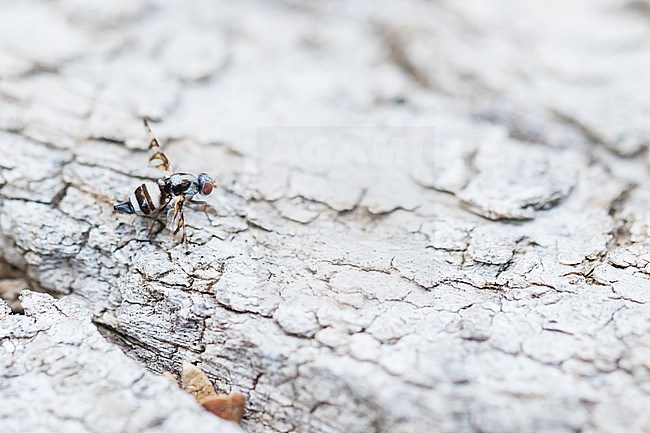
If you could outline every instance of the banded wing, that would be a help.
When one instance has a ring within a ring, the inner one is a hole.
[[[144,125],[148,132],[150,140],[149,149],[150,157],[149,161],[151,166],[162,170],[168,173],[173,173],[173,170],[169,161],[169,160],[162,150],[158,140],[153,133],[146,118],[144,120]]]
[[[168,227],[171,232],[175,235],[182,231],[181,237],[181,241],[186,251],[188,249],[187,245],[184,215],[184,211],[183,211],[186,200],[183,195],[179,196],[174,205],[168,212]]]

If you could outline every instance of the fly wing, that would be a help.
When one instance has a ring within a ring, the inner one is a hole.
[[[169,174],[173,173],[173,170],[169,160],[161,148],[158,140],[153,133],[146,118],[144,120],[144,124],[150,138],[149,149],[150,158],[149,159],[151,166],[159,169]]]
[[[183,216],[184,199],[183,196],[179,196],[173,198],[167,211],[167,227],[172,233],[177,234],[178,232],[178,228],[181,227]]]
[[[167,215],[168,227],[171,232],[175,235],[178,235],[179,231],[181,234],[181,242],[187,250],[186,233],[185,228],[184,213],[183,209],[185,202],[184,196],[179,196],[176,200],[173,207],[170,208]]]

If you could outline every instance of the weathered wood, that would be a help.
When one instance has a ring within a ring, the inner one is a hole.
[[[81,432],[167,432],[190,431],[210,433],[242,431],[236,424],[223,421],[205,412],[186,394],[163,378],[147,371],[105,340],[91,322],[91,313],[66,299],[56,301],[49,295],[24,292],[21,300],[26,315],[12,314],[0,299],[0,386],[2,398],[0,406],[0,426],[5,433],[32,432],[68,433]]]
[[[245,394],[248,403],[243,425],[250,432],[511,432],[637,432],[650,430],[647,408],[650,379],[649,191],[647,147],[650,142],[648,77],[647,11],[640,2],[576,1],[483,2],[463,1],[333,4],[286,2],[167,2],[150,11],[140,2],[120,1],[92,8],[84,2],[8,2],[0,12],[0,46],[0,257],[19,272],[10,278],[84,304],[103,333],[151,371],[176,370],[182,359],[198,364],[221,391]],[[220,186],[209,198],[209,213],[188,209],[190,254],[186,256],[167,231],[149,239],[149,221],[113,213],[112,206],[150,175],[140,116],[163,120],[154,127],[176,169],[211,172]]]

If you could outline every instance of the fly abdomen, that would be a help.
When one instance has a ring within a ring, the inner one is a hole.
[[[122,213],[131,214],[135,213],[135,211],[133,207],[130,202],[130,201],[126,202],[120,203],[114,205],[114,210]]]
[[[158,184],[151,182],[145,182],[136,189],[129,199],[129,203],[135,213],[142,216],[146,216],[158,213],[168,205],[169,199],[166,194],[162,192]]]

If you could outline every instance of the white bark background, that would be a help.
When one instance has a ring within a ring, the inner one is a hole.
[[[163,377],[144,371],[118,349],[103,339],[91,322],[91,313],[66,299],[55,301],[48,295],[28,292],[21,299],[27,315],[8,314],[4,307],[0,315],[0,337],[2,344],[0,355],[2,402],[0,406],[0,424],[3,432],[41,432],[45,433],[108,432],[171,432],[187,431],[213,433],[218,431],[232,433],[242,432],[235,424],[222,421],[201,409],[190,395],[184,393]]]
[[[460,1],[341,2],[253,1],[231,2],[174,1],[158,2],[14,1],[0,1],[0,246],[3,293],[25,285],[58,296],[82,318],[86,308],[104,335],[138,362],[123,367],[163,386],[147,371],[177,370],[182,358],[200,365],[221,391],[243,393],[249,398],[243,428],[250,432],[650,432],[650,334],[649,233],[650,53],[650,4],[646,1]],[[150,175],[140,115],[162,120],[153,126],[177,169],[210,172],[221,186],[209,199],[209,214],[188,210],[190,254],[186,256],[166,231],[149,241],[147,221],[113,213],[112,205]],[[27,316],[4,313],[0,321],[0,407],[8,401],[16,410],[0,410],[0,424],[14,431],[37,388],[69,386],[66,373],[33,374],[52,360],[36,343],[55,315],[48,300],[28,295]],[[78,431],[146,431],[152,416],[128,379],[104,385],[136,397],[122,413],[134,423],[125,428],[114,412],[94,417],[68,413],[47,400],[37,404],[51,418],[28,431],[48,431],[78,419]],[[66,349],[55,335],[49,343],[65,359],[83,351],[78,370],[88,375],[105,360],[95,352],[118,354],[85,325],[76,347]],[[188,406],[182,414],[188,426],[201,425],[206,414]],[[179,390],[156,388],[156,398],[184,399]],[[72,397],[61,406],[75,405],[81,397]]]

